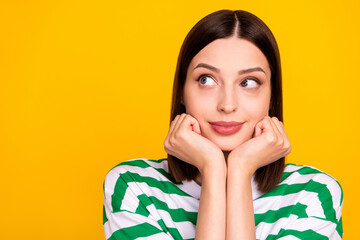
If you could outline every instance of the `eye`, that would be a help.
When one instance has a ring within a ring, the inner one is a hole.
[[[208,75],[202,75],[198,78],[197,82],[198,80],[200,84],[206,86],[211,86],[216,84],[215,80],[210,76]]]
[[[254,79],[248,78],[249,79],[244,79],[246,80],[242,81],[240,85],[243,87],[251,88],[255,88],[259,85],[260,85],[259,81],[258,81]]]

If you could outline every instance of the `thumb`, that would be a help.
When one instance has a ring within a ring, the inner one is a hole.
[[[196,132],[197,134],[201,135],[201,132],[200,127],[198,121],[194,118],[193,118],[191,123],[192,129],[192,131]]]
[[[185,123],[184,121],[186,127],[190,130],[200,135],[201,135],[201,132],[200,127],[198,122],[195,118],[188,114],[187,113],[185,120],[184,118]]]
[[[261,135],[263,131],[262,128],[263,130],[262,121],[260,121],[260,122],[256,124],[255,129],[254,137],[257,137]]]

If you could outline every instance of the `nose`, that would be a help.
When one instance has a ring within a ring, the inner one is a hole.
[[[219,98],[218,107],[218,111],[225,113],[230,113],[235,112],[238,107],[237,99],[235,91],[235,89],[231,88],[226,88],[228,89],[223,88],[221,92]]]

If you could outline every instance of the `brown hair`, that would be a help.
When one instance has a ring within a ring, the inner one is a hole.
[[[221,10],[210,14],[199,21],[190,31],[186,37],[181,48],[178,58],[173,87],[171,114],[171,122],[178,115],[186,112],[185,107],[181,102],[188,67],[191,61],[198,52],[214,40],[234,36],[250,41],[258,47],[266,57],[270,67],[271,73],[271,95],[269,115],[277,117],[281,121],[283,121],[282,102],[282,80],[279,50],[275,39],[272,33],[262,20],[248,12],[240,10],[235,11],[227,10]],[[284,157],[274,162],[256,170],[255,176],[255,180],[258,184],[258,189],[265,192],[270,191],[280,182],[284,167]],[[170,174],[174,177],[175,181],[192,180],[200,173],[197,168],[173,156],[168,154],[168,162]]]

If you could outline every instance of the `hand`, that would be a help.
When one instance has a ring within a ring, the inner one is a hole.
[[[215,168],[225,163],[224,156],[220,148],[219,148],[212,142],[206,138],[201,136],[201,132],[199,124],[197,120],[193,117],[188,114],[183,113],[182,115],[177,115],[171,123],[170,128],[168,134],[165,139],[164,144],[165,151],[169,154],[178,158],[183,161],[193,165],[198,168],[202,175],[204,168],[209,167],[213,167]]]
[[[228,165],[232,163],[232,166],[240,166],[241,169],[247,171],[251,177],[258,168],[269,164],[287,155],[291,152],[291,145],[282,122],[275,117],[266,116],[265,118],[256,124],[253,138],[240,145],[230,152],[228,159]]]

